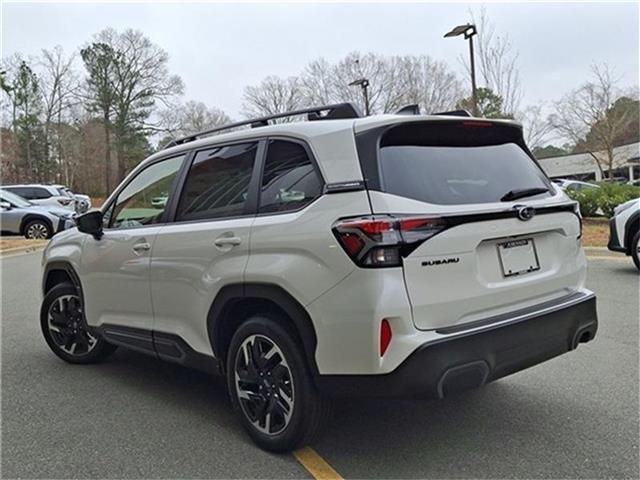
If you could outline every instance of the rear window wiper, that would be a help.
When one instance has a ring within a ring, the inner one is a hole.
[[[549,192],[549,188],[539,187],[533,187],[531,188],[517,189],[511,190],[501,197],[500,201],[510,201],[522,198],[536,195]]]

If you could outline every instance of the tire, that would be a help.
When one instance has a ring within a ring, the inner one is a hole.
[[[631,243],[631,255],[634,263],[638,270],[640,270],[640,230],[634,236]]]
[[[295,334],[286,327],[286,320],[272,315],[259,315],[250,318],[238,328],[231,341],[227,357],[227,381],[232,405],[239,415],[243,425],[254,442],[263,449],[274,452],[287,452],[310,443],[315,440],[330,418],[330,402],[319,395],[314,385],[300,345]],[[267,355],[275,346],[275,353]]]
[[[36,219],[28,222],[25,226],[23,231],[25,239],[49,239],[53,234],[52,228],[45,220]]]
[[[67,362],[77,364],[87,364],[100,362],[113,353],[117,347],[106,342],[103,338],[88,331],[82,310],[82,304],[77,288],[69,283],[63,283],[55,286],[47,293],[42,303],[40,316],[41,322],[41,327],[45,340],[55,355]]]

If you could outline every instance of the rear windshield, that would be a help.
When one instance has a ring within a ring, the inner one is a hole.
[[[389,193],[430,203],[449,205],[498,202],[508,192],[512,190],[549,187],[548,181],[539,168],[521,147],[514,143],[504,143],[482,146],[441,146],[393,144],[381,147],[379,157],[382,189]]]

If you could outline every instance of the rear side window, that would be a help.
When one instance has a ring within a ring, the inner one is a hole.
[[[33,194],[32,188],[28,187],[6,187],[7,190],[24,198],[30,200],[35,198]]]
[[[321,195],[323,183],[305,149],[301,144],[282,140],[271,140],[269,144],[263,174],[261,186],[259,212],[264,213],[290,211],[300,209]]]
[[[257,142],[222,146],[198,152],[190,168],[179,203],[176,220],[180,221],[204,219],[215,219],[242,215],[245,211],[245,205],[257,151]]]
[[[481,132],[473,132],[473,144],[465,146],[465,131],[461,129],[459,133],[460,141],[452,140],[450,145],[442,144],[441,140],[432,145],[428,138],[423,137],[419,139],[401,135],[389,142],[382,141],[379,155],[380,169],[383,190],[389,193],[429,203],[451,205],[499,202],[506,193],[512,190],[535,188],[549,188],[549,184],[541,170],[518,144],[511,142],[499,143],[499,139],[487,137],[490,144],[483,145]]]
[[[39,187],[35,187],[33,188],[32,189],[33,198],[36,199],[46,199],[51,197],[52,196],[50,192],[47,189]]]

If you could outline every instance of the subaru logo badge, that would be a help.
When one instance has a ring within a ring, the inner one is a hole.
[[[518,205],[514,207],[517,211],[517,215],[520,220],[523,221],[527,221],[531,219],[535,216],[536,212],[534,208],[532,207]]]

